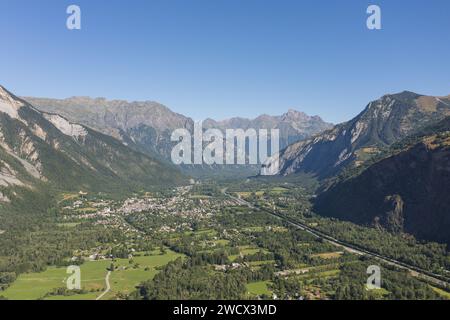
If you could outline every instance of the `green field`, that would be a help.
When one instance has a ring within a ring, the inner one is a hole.
[[[252,261],[247,263],[251,266],[261,266],[266,264],[270,264],[274,265],[275,264],[275,260],[268,260],[264,261]]]
[[[79,294],[68,296],[50,296],[45,298],[45,300],[95,300],[99,293],[88,293],[84,294]]]
[[[129,293],[134,290],[136,286],[143,281],[151,279],[157,274],[156,268],[163,266],[181,256],[183,256],[167,249],[166,254],[162,255],[140,256],[133,258],[133,264],[130,264],[128,259],[121,259],[116,261],[116,271],[112,272],[110,277],[111,291],[114,293]],[[134,268],[134,264],[139,264],[139,268]],[[121,266],[128,269],[121,270]],[[145,270],[147,268],[150,270]]]
[[[229,240],[223,239],[219,239],[214,241],[216,245],[223,246],[227,246],[230,242]]]
[[[68,222],[66,223],[60,223],[56,224],[60,227],[71,228],[73,228],[79,225],[81,223],[75,222]]]
[[[240,250],[240,254],[236,255],[230,255],[229,257],[230,261],[233,261],[237,259],[240,255],[244,256],[248,255],[252,255],[259,252],[268,253],[268,251],[262,248],[250,246],[240,246],[239,249]]]
[[[147,280],[152,279],[157,272],[156,268],[162,266],[175,259],[182,256],[168,249],[164,255],[152,253],[153,254],[148,256],[137,256],[133,258],[133,262],[131,265],[128,259],[117,259],[114,263],[116,269],[111,274],[110,278],[111,292],[103,298],[114,297],[118,292],[129,293],[141,282]],[[65,267],[49,267],[46,271],[37,273],[32,273],[20,275],[16,281],[5,291],[0,294],[11,300],[33,300],[43,298],[48,293],[55,289],[65,287],[65,282],[68,275]],[[94,299],[102,293],[106,287],[105,278],[107,273],[107,269],[111,264],[111,260],[87,261],[81,267],[81,277],[82,289],[90,292],[83,294],[68,296],[54,296],[46,297],[46,299],[57,300],[87,300]]]
[[[10,300],[32,300],[37,299],[43,296],[48,292],[53,290],[54,288],[63,287],[64,283],[63,281],[67,276],[64,268],[49,267],[45,272],[24,274],[19,276],[17,280],[5,291],[0,294]]]
[[[272,283],[269,281],[261,281],[257,282],[249,283],[246,285],[248,293],[252,296],[268,295],[269,297],[272,293],[271,290],[267,287]]]
[[[289,189],[282,187],[275,187],[271,189],[270,192],[274,194],[281,194],[287,191],[289,191]]]

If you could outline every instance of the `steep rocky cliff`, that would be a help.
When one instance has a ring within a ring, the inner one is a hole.
[[[397,145],[379,160],[363,169],[335,180],[322,191],[315,200],[315,211],[319,214],[383,228],[393,232],[404,232],[412,234],[421,239],[443,242],[450,244],[450,199],[449,195],[450,185],[450,118],[447,118],[433,128],[436,130],[426,129],[427,135],[412,137]]]
[[[280,174],[285,175],[300,172],[310,173],[320,178],[326,178],[338,173],[343,169],[350,166],[357,167],[389,146],[411,134],[420,127],[437,122],[450,114],[450,97],[434,97],[421,95],[406,91],[401,93],[392,95],[386,95],[379,99],[370,103],[358,116],[351,120],[306,140],[295,143],[286,148],[280,155]]]
[[[183,176],[155,159],[126,147],[123,143],[111,137],[70,121],[59,115],[39,111],[26,101],[15,96],[0,86],[0,201],[9,202],[15,195],[15,188],[26,188],[36,190],[41,187],[50,188],[59,188],[65,190],[105,190],[135,188],[146,186],[177,183],[185,180]]]

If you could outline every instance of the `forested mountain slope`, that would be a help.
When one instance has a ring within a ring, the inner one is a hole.
[[[334,217],[362,224],[368,224],[395,232],[404,232],[412,234],[421,239],[436,241],[450,244],[450,199],[449,195],[450,185],[450,116],[435,125],[424,128],[414,135],[403,140],[381,155],[369,165],[355,170],[349,170],[328,184],[317,197],[315,203],[315,211],[322,215]]]
[[[0,86],[0,181],[1,201],[9,202],[14,195],[16,188],[36,189],[36,185],[44,183],[50,188],[56,188],[64,190],[89,190],[106,191],[115,189],[124,190],[146,186],[176,183],[183,181],[183,176],[173,169],[146,155],[132,150],[116,139],[70,121],[59,115],[39,111],[27,102],[15,96]]]

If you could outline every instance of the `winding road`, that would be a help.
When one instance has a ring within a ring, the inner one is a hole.
[[[106,289],[101,295],[96,298],[96,300],[101,300],[110,290],[111,289],[109,279],[111,274],[111,270],[110,272],[109,270],[105,278],[106,288]]]
[[[235,197],[227,193],[226,188],[221,190],[223,194],[234,200],[238,203],[246,206],[252,209],[267,213],[280,219],[294,226],[330,243],[340,247],[349,252],[360,255],[367,255],[377,260],[404,270],[410,271],[411,275],[442,287],[450,288],[450,284],[448,278],[407,264],[378,254],[351,244],[336,239],[324,233],[292,219],[284,216],[274,211],[257,207],[250,203],[240,198]]]

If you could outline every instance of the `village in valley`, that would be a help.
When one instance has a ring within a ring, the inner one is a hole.
[[[367,266],[377,262],[317,237],[259,209],[275,210],[285,216],[295,216],[313,228],[342,228],[333,222],[311,215],[308,189],[287,182],[263,185],[256,189],[253,181],[238,184],[194,183],[185,186],[154,191],[142,191],[124,199],[101,193],[77,192],[61,194],[56,212],[58,228],[76,233],[78,242],[63,261],[40,272],[23,274],[0,294],[7,298],[44,299],[58,300],[71,299],[163,299],[196,298],[290,299],[298,300],[343,298],[356,293],[347,288],[365,283]],[[384,268],[384,275],[390,279],[391,287],[358,293],[368,298],[384,299],[396,294],[395,283],[409,282],[416,287],[423,285],[404,271]],[[65,269],[71,265],[79,266],[81,271],[81,289],[68,291],[66,284],[68,277]],[[439,288],[423,286],[423,294],[439,297]],[[83,233],[88,233],[89,241],[83,242]],[[37,280],[42,284],[38,288],[34,285]],[[92,242],[92,234],[96,235],[96,241]]]

